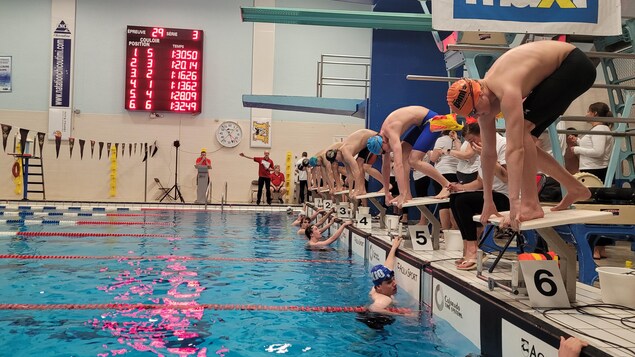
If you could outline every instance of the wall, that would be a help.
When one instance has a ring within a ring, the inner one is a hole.
[[[55,143],[47,141],[44,150],[47,200],[143,201],[146,185],[150,202],[157,192],[154,177],[169,187],[174,183],[175,157],[174,141],[179,140],[182,145],[179,151],[179,184],[185,200],[191,202],[195,199],[195,171],[193,164],[202,146],[206,147],[213,162],[212,180],[214,201],[219,201],[224,182],[228,182],[228,197],[231,202],[248,202],[250,181],[257,177],[257,165],[237,156],[244,151],[248,156],[262,155],[262,149],[250,149],[247,138],[235,149],[220,148],[214,137],[218,125],[225,120],[237,121],[247,134],[252,110],[242,107],[242,94],[251,94],[254,68],[254,24],[241,22],[240,6],[255,6],[252,0],[189,0],[176,2],[165,0],[111,1],[77,0],[74,69],[74,107],[81,112],[73,115],[72,134],[76,139],[73,157],[69,157],[68,143],[63,141],[59,158],[55,158]],[[147,113],[127,112],[123,106],[125,31],[127,25],[201,29],[205,32],[204,89],[203,111],[197,116],[162,113],[163,117],[151,119]],[[19,127],[46,133],[48,126],[48,94],[51,58],[50,53],[51,0],[17,1],[4,1],[0,19],[7,27],[0,39],[0,55],[13,55],[13,93],[0,93],[0,123],[13,125],[12,136]],[[316,65],[321,53],[342,53],[365,56],[370,54],[370,30],[306,26],[274,25],[275,39],[268,49],[274,59],[273,94],[298,95],[315,95]],[[364,126],[363,120],[348,117],[276,111],[273,115],[271,157],[277,163],[283,164],[287,150],[298,156],[303,151],[314,152],[331,143],[334,136],[348,134]],[[101,161],[90,157],[89,140],[117,143],[158,143],[158,154],[149,160],[147,180],[141,154],[130,159],[127,147],[123,157],[119,156],[117,196],[109,198],[109,163],[105,153]],[[371,6],[338,2],[284,0],[273,3],[279,7],[294,7],[369,10]],[[12,157],[0,155],[0,199],[17,199],[11,173]],[[83,160],[80,160],[78,138],[87,141]],[[8,148],[12,147],[13,137],[9,137]],[[21,21],[27,15],[30,21]]]

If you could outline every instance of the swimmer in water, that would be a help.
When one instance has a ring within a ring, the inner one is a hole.
[[[338,239],[346,227],[352,224],[351,220],[346,222],[342,223],[336,232],[330,237],[325,240],[321,240],[322,237],[320,229],[314,225],[310,225],[306,228],[305,233],[306,236],[309,240],[307,246],[312,248],[319,247],[327,247]]]

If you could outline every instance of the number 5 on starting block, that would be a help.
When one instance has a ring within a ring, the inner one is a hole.
[[[433,250],[433,246],[431,236],[427,225],[414,225],[408,227],[410,236],[412,243],[414,251],[429,251]]]

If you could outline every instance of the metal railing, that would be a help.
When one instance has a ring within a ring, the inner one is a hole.
[[[322,97],[323,93],[324,87],[328,86],[339,87],[355,87],[364,89],[364,98],[368,98],[368,94],[370,82],[370,57],[364,56],[327,54],[322,54],[317,64],[317,97]],[[344,69],[344,67],[361,69],[362,75],[360,73],[356,76],[353,70]],[[337,73],[346,72],[348,76],[338,76]],[[325,73],[327,71],[330,73]]]

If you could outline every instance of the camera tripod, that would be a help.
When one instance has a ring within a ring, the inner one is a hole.
[[[169,197],[175,201],[178,199],[183,203],[185,202],[178,186],[178,160],[180,143],[177,139],[173,144],[176,149],[175,173],[175,178],[174,185],[168,190],[164,194],[159,200],[161,203],[165,198]],[[174,197],[172,197],[171,193],[174,189]]]

